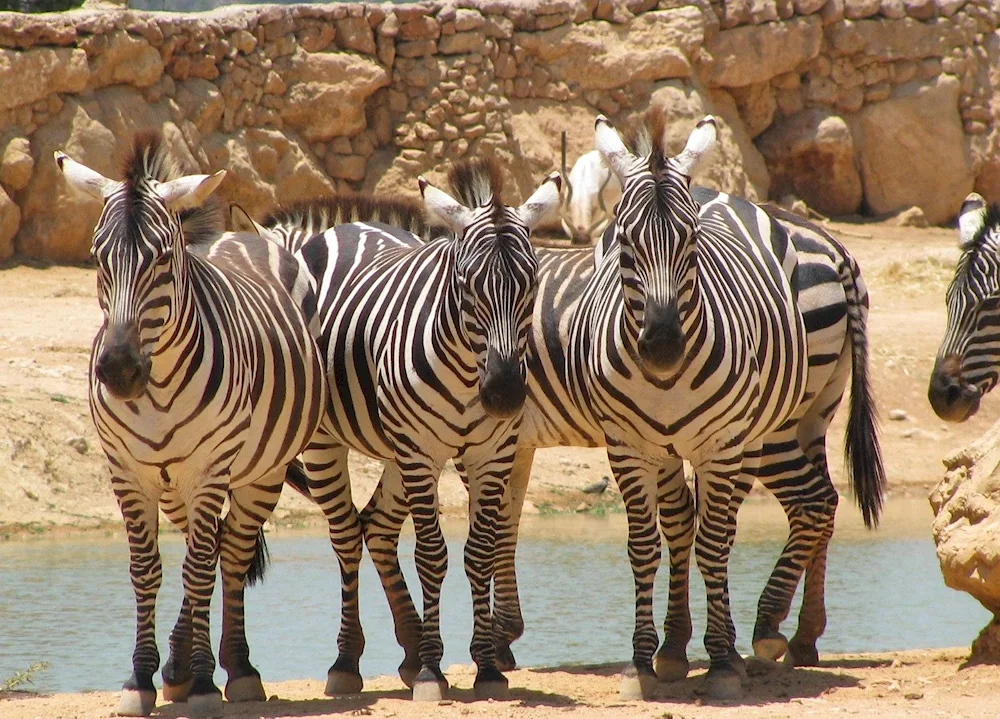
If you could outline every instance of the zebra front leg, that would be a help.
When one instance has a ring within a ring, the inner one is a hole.
[[[635,627],[633,635],[633,660],[623,673],[620,690],[621,699],[653,699],[656,690],[657,680],[652,663],[653,655],[657,648],[658,638],[652,612],[655,576],[661,560],[661,545],[657,522],[657,493],[656,480],[658,467],[626,447],[608,442],[608,457],[625,505],[628,523],[628,535],[627,548],[635,585]]]
[[[230,507],[223,523],[220,544],[220,557],[223,586],[223,613],[220,664],[229,674],[224,694],[229,702],[263,701],[267,699],[259,673],[250,662],[245,630],[244,589],[255,557],[263,557],[264,547],[259,545],[264,541],[261,533],[263,525],[271,515],[279,498],[285,475],[285,466],[252,484],[230,492]],[[251,576],[251,583],[258,577]]]
[[[696,559],[704,580],[707,596],[707,626],[704,643],[710,660],[710,667],[706,677],[706,685],[709,696],[714,699],[736,699],[742,697],[742,680],[746,675],[742,659],[735,649],[734,627],[729,606],[728,583],[728,562],[734,532],[735,516],[731,511],[730,498],[742,464],[742,455],[726,459],[716,458],[711,464],[696,467],[698,486],[698,525],[695,540]]]
[[[464,553],[465,569],[471,590],[474,625],[470,653],[478,668],[474,688],[476,697],[482,699],[508,697],[508,681],[497,667],[494,634],[495,623],[490,604],[490,591],[496,568],[497,544],[502,542],[513,550],[513,541],[509,539],[511,531],[509,481],[515,457],[517,437],[512,432],[496,450],[485,453],[485,461],[475,461],[467,456],[463,461],[469,480],[469,532]]]
[[[694,540],[695,522],[695,511],[693,499],[685,480],[683,462],[680,458],[670,461],[659,470],[657,477],[658,509],[660,530],[669,552],[669,588],[667,611],[664,623],[664,640],[654,659],[654,670],[659,681],[675,681],[685,678],[689,670],[686,647],[692,637],[692,628],[689,599],[689,581],[691,552]]]
[[[191,661],[192,638],[191,609],[187,599],[183,597],[180,613],[168,639],[169,653],[161,672],[163,683],[162,691],[164,700],[172,702],[186,702],[192,685]],[[181,496],[176,491],[166,490],[160,498],[160,508],[166,516],[179,530],[186,539],[188,531],[187,508]]]
[[[158,546],[158,496],[146,494],[136,481],[117,475],[112,475],[112,486],[124,520],[130,558],[129,563],[130,578],[136,602],[136,637],[132,659],[133,673],[124,684],[116,712],[119,716],[148,716],[156,706],[156,691],[153,681],[153,675],[159,667],[159,656],[155,635],[155,602],[162,580],[162,568]]]
[[[325,692],[328,696],[358,693],[364,688],[359,666],[365,643],[359,615],[359,572],[363,543],[363,535],[360,518],[353,502],[347,463],[348,449],[322,430],[318,430],[302,456],[310,493],[321,508],[327,521],[330,540],[338,560],[342,581],[341,626],[337,641],[338,657],[329,670]]]
[[[421,667],[420,652],[421,620],[410,594],[399,564],[398,545],[401,529],[409,513],[405,500],[401,476],[397,464],[388,460],[384,466],[383,473],[369,502],[360,515],[366,545],[377,570],[392,613],[396,640],[405,652],[403,661],[398,668],[399,676],[411,690]]]
[[[412,697],[415,701],[438,701],[446,695],[449,685],[440,668],[444,646],[440,634],[440,593],[447,567],[447,547],[439,522],[437,483],[442,467],[425,456],[412,456],[397,458],[402,477],[406,501],[410,509],[416,536],[414,556],[417,572],[421,583],[423,612],[420,643],[421,668],[414,681]]]
[[[222,508],[227,495],[228,474],[211,476],[187,502],[189,509],[189,527],[186,550],[182,571],[185,599],[190,607],[192,631],[191,656],[192,685],[187,700],[189,711],[192,716],[222,716],[222,693],[214,684],[213,677],[216,665],[210,637],[210,604],[215,584],[218,563]]]

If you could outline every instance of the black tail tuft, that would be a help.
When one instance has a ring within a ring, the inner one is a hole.
[[[268,566],[270,562],[270,555],[266,544],[264,531],[263,528],[258,532],[254,555],[247,573],[246,580],[246,586],[252,586],[263,580]]]
[[[308,486],[308,480],[305,471],[300,459],[295,459],[287,466],[286,471],[285,484],[289,486],[303,496],[311,501],[315,501],[310,492]]]
[[[845,442],[845,460],[851,479],[856,500],[862,512],[865,524],[869,529],[876,528],[879,522],[887,484],[878,435],[878,419],[868,372],[868,350],[866,326],[867,295],[862,299],[863,290],[859,290],[855,267],[847,267],[848,277],[843,277],[848,301],[848,317],[849,333],[852,344],[852,366],[851,395]]]

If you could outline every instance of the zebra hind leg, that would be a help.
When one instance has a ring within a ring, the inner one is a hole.
[[[399,675],[408,688],[412,688],[421,667],[420,653],[421,619],[408,588],[399,563],[398,546],[400,532],[409,512],[404,498],[399,469],[395,462],[386,462],[379,482],[368,504],[360,515],[366,546],[377,570],[392,613],[397,643],[404,649],[404,658],[398,669]]]
[[[330,540],[338,560],[342,581],[341,626],[337,641],[338,657],[328,671],[325,692],[328,696],[359,693],[364,688],[359,666],[365,643],[360,620],[358,595],[359,585],[359,571],[364,541],[360,518],[353,502],[348,471],[348,450],[333,437],[319,429],[302,456],[310,493],[322,510],[327,521]]]
[[[136,602],[136,639],[132,659],[133,672],[124,684],[116,711],[119,716],[149,716],[156,705],[156,690],[152,677],[159,666],[159,654],[156,646],[154,613],[156,598],[162,579],[162,567],[158,546],[158,530],[157,497],[146,496],[138,488],[136,483],[114,474],[112,485],[124,519],[130,557],[129,564],[131,580]]]
[[[260,541],[264,541],[261,532],[263,524],[271,514],[279,498],[285,472],[284,467],[253,484],[230,492],[230,508],[225,518],[221,536],[220,555],[223,584],[223,617],[220,650],[220,665],[227,671],[228,679],[225,690],[226,700],[233,702],[267,700],[259,673],[251,664],[245,630],[244,592],[248,574]]]
[[[660,530],[669,551],[669,590],[667,613],[664,622],[664,640],[654,658],[654,670],[659,681],[676,681],[686,677],[689,669],[686,647],[692,637],[692,628],[689,599],[689,580],[691,552],[694,539],[695,511],[693,499],[685,481],[682,459],[669,461],[657,474],[658,509]]]
[[[628,523],[627,549],[635,586],[635,627],[633,635],[633,661],[623,672],[620,689],[620,697],[626,700],[651,699],[655,696],[657,681],[652,662],[659,641],[652,613],[655,574],[661,561],[661,545],[657,522],[657,504],[659,493],[656,486],[657,467],[626,447],[608,445],[608,458],[624,501]]]

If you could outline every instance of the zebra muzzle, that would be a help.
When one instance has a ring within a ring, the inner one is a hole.
[[[963,382],[961,374],[961,357],[954,355],[937,359],[931,377],[928,392],[928,399],[936,414],[942,419],[949,422],[962,422],[968,419],[978,411],[982,393],[975,385]]]
[[[655,374],[667,374],[676,370],[684,359],[686,347],[686,343],[676,303],[672,301],[661,303],[654,300],[648,300],[644,308],[642,328],[638,340],[638,354],[645,368]]]
[[[492,347],[489,351],[486,366],[480,377],[480,397],[484,410],[492,417],[499,419],[508,419],[516,415],[522,408],[526,398],[526,385],[519,360],[516,356],[503,358]]]
[[[106,334],[102,349],[95,364],[95,375],[113,396],[125,400],[135,399],[144,394],[150,371],[150,360],[140,352],[138,344],[138,334],[133,323],[127,326],[111,328]]]

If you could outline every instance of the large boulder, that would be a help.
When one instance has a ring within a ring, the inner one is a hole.
[[[976,442],[945,459],[946,473],[941,483],[930,493],[929,500],[934,513],[933,536],[942,573],[947,586],[969,593],[995,616],[973,646],[973,661],[1000,661],[1000,544],[1000,423],[997,423]]]
[[[0,111],[31,103],[45,98],[54,93],[77,93],[86,89],[90,71],[84,49],[39,47],[26,50],[0,49]]]
[[[823,38],[822,22],[817,16],[799,17],[783,22],[771,22],[758,25],[748,25],[721,31],[705,45],[712,62],[707,63],[702,74],[703,79],[709,86],[724,87],[740,87],[768,81],[774,77],[795,70],[804,62],[813,58],[819,53]]]
[[[874,214],[892,213],[914,205],[921,207],[929,223],[941,225],[954,217],[964,198],[973,188],[974,176],[966,149],[966,141],[958,106],[960,83],[954,76],[942,75],[931,81],[915,81],[899,86],[891,99],[866,106],[862,111],[853,136],[857,145],[867,204]]]
[[[280,117],[288,126],[299,132],[309,142],[326,141],[338,136],[353,136],[366,128],[365,100],[377,90],[390,82],[389,72],[376,61],[364,56],[346,53],[308,53],[300,47],[294,55],[282,58],[273,65],[287,87]]]
[[[765,159],[770,172],[772,196],[780,198],[790,193],[802,199],[811,207],[827,215],[845,215],[855,213],[860,206],[863,190],[860,175],[856,166],[854,142],[847,122],[842,117],[824,108],[812,108],[779,122],[760,137],[757,145]]]
[[[90,88],[99,88],[114,84],[124,84],[140,87],[146,87],[155,83],[163,73],[164,65],[159,51],[142,38],[133,36],[123,30],[117,30],[94,39],[92,50],[95,54],[88,84]]]
[[[704,40],[706,25],[703,13],[695,6],[646,13],[622,25],[601,21],[565,25],[543,32],[519,33],[515,35],[515,44],[535,57],[538,63],[551,73],[554,80],[578,85],[585,90],[610,90],[638,81],[688,77],[692,75],[691,61],[697,54]]]
[[[6,192],[0,189],[0,261],[6,260],[14,254],[14,238],[19,228],[21,219],[21,213],[17,204],[8,196]]]

